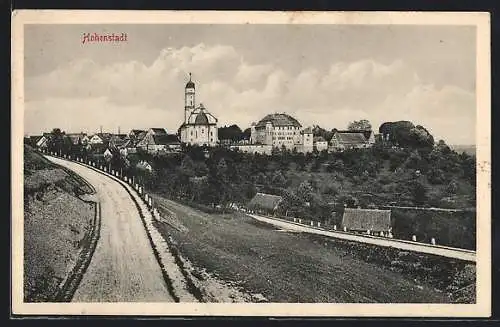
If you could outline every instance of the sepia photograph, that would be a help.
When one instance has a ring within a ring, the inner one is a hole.
[[[348,316],[490,316],[490,221],[490,90],[489,13],[342,13],[216,12],[124,12],[20,11],[13,14],[12,143],[13,191],[12,292],[14,313],[25,314]]]

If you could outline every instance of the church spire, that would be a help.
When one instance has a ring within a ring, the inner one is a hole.
[[[195,87],[195,85],[193,81],[192,80],[192,75],[190,71],[189,73],[189,80],[186,85],[186,89],[190,88],[194,89]]]

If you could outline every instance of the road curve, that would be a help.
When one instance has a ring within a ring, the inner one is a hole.
[[[47,156],[48,159],[57,164],[70,169],[85,179],[95,187],[98,200],[101,206],[101,231],[98,243],[89,266],[71,302],[175,302],[168,290],[159,265],[155,257],[150,243],[136,207],[130,196],[119,183],[104,175],[77,163]]]
[[[387,247],[391,247],[409,251],[436,255],[471,262],[476,262],[476,255],[474,251],[447,247],[443,246],[434,246],[421,243],[407,241],[403,240],[389,239],[365,235],[357,235],[348,233],[329,231],[323,229],[308,227],[304,225],[287,221],[282,219],[274,218],[268,218],[253,214],[247,214],[257,220],[264,222],[289,230],[304,232],[322,235],[330,237]]]

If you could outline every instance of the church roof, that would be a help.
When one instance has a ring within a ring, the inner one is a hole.
[[[200,103],[199,107],[194,110],[190,115],[187,124],[190,125],[213,125],[217,123],[217,119],[205,109],[205,107]]]
[[[267,115],[256,124],[255,128],[260,128],[265,127],[265,126],[269,121],[274,127],[281,126],[286,126],[301,127],[301,125],[296,119],[289,115],[284,113],[276,113],[274,114],[269,114]]]
[[[203,112],[201,112],[196,116],[195,123],[197,125],[205,125],[209,123],[207,115]]]

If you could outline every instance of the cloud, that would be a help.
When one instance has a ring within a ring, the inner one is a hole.
[[[50,73],[26,79],[26,131],[39,132],[58,126],[64,129],[81,129],[96,130],[102,125],[114,128],[119,125],[126,128],[160,125],[174,131],[181,123],[183,115],[183,94],[188,72],[192,72],[197,88],[197,102],[201,102],[219,118],[220,125],[236,123],[243,128],[271,112],[286,112],[295,116],[305,125],[318,124],[326,128],[345,128],[350,121],[365,118],[371,121],[375,129],[384,121],[401,119],[410,120],[429,128],[431,132],[451,143],[473,143],[475,132],[475,94],[450,84],[440,88],[423,83],[414,69],[400,59],[386,65],[369,59],[352,62],[334,62],[326,72],[308,67],[294,74],[275,64],[247,62],[234,47],[225,45],[211,46],[200,44],[194,47],[168,48],[161,51],[156,59],[149,65],[137,61],[100,65],[88,59],[78,60],[60,66]]]

